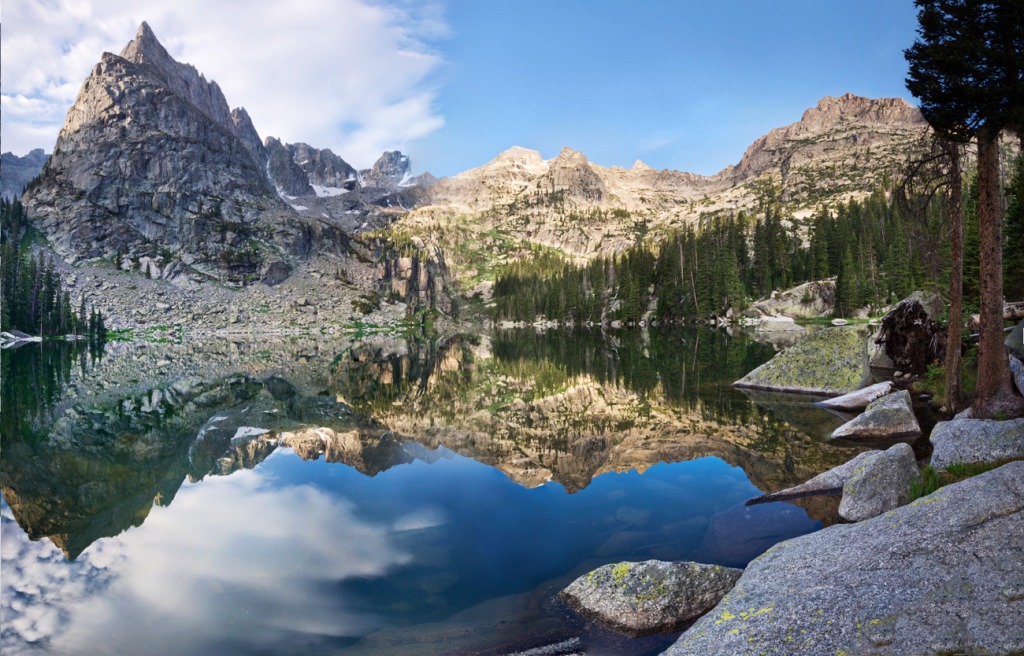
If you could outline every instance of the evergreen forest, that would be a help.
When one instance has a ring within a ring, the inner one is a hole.
[[[76,307],[52,260],[46,258],[41,251],[33,254],[30,221],[20,200],[3,199],[0,203],[0,330],[7,331],[18,330],[27,334],[45,336],[79,335],[86,336],[92,341],[105,341],[107,334],[102,312],[94,308],[87,309],[83,295]]]

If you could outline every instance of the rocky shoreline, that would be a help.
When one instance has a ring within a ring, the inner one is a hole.
[[[680,585],[698,591],[712,585],[711,566],[694,563],[622,563],[609,565],[581,577],[561,594],[584,616],[619,631],[684,625],[701,615],[666,653],[672,655],[795,654],[1024,654],[1024,432],[1024,419],[978,420],[963,416],[937,423],[929,435],[922,436],[907,390],[897,390],[889,380],[871,386],[865,335],[856,328],[828,328],[805,338],[735,384],[740,387],[844,395],[820,404],[858,413],[832,432],[832,438],[858,444],[892,443],[887,449],[868,451],[802,484],[748,501],[752,503],[787,501],[822,495],[838,495],[840,523],[801,537],[783,541],[749,563],[731,589],[720,589],[713,601],[696,603],[681,598]],[[966,472],[964,480],[936,488],[939,474],[948,471]],[[932,452],[921,460],[909,444],[923,438]],[[681,583],[671,572],[679,568],[694,572],[693,579]],[[1006,342],[1012,361],[1019,348],[1011,337]],[[638,568],[645,573],[639,582],[626,575]],[[1024,321],[1013,333],[1024,332]]]

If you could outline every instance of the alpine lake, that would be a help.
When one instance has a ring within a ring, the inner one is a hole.
[[[564,654],[657,654],[677,636],[632,639],[600,629],[568,610],[555,595],[573,579],[603,564],[654,559],[742,566],[779,541],[811,532],[834,520],[835,497],[746,506],[748,499],[798,483],[849,459],[858,449],[827,444],[826,437],[843,419],[813,406],[812,399],[736,391],[730,384],[773,356],[777,348],[736,330],[691,328],[576,332],[516,330],[429,340],[400,337],[262,337],[256,342],[220,340],[191,341],[171,330],[154,341],[114,342],[99,350],[71,342],[32,344],[2,351],[0,580],[3,654]]]

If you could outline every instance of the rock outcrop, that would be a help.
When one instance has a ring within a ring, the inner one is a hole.
[[[1002,421],[964,418],[937,423],[929,439],[934,447],[931,463],[935,469],[942,470],[954,463],[977,463],[994,462],[1014,458],[1024,458],[1024,419]]]
[[[749,653],[779,656],[797,653],[890,655],[921,654],[1016,654],[1024,651],[1021,563],[1024,557],[1024,462],[1018,462],[944,488],[911,504],[858,524],[833,526],[818,532],[783,542],[750,563],[732,591],[717,606],[683,634],[666,653],[672,656],[730,656]]]
[[[838,494],[842,492],[847,482],[859,468],[865,465],[867,461],[882,453],[878,449],[859,454],[851,460],[818,475],[802,484],[749,500],[747,505],[776,501],[783,501],[824,494]]]
[[[260,259],[251,239],[288,248],[292,239],[286,231],[272,229],[274,213],[286,212],[259,161],[254,129],[243,110],[232,113],[218,85],[205,79],[194,67],[176,62],[166,51],[145,22],[119,56],[106,52],[84,83],[37,183],[23,197],[29,213],[38,218],[56,251],[69,260],[81,260],[134,251],[155,256],[153,243],[184,261],[189,267],[209,274],[258,272]]]
[[[733,586],[743,571],[739,569],[689,562],[665,562],[652,560],[638,563],[626,562],[603,566],[577,579],[560,593],[559,597],[583,616],[601,625],[634,637],[676,631],[713,608]]]
[[[808,393],[826,395],[841,395],[860,389],[870,380],[867,355],[866,334],[856,328],[834,327],[820,330],[807,336],[793,346],[779,353],[771,360],[735,382],[734,386],[789,392]]]
[[[902,443],[864,459],[853,468],[851,474],[844,484],[839,513],[843,519],[853,522],[866,520],[902,506],[910,500],[913,483],[921,481],[921,475],[912,449],[908,444]]]
[[[774,292],[769,298],[755,302],[743,312],[746,317],[754,317],[782,315],[789,317],[800,318],[819,317],[829,315],[834,308],[835,284],[834,280],[808,282],[783,292]]]
[[[17,156],[10,152],[0,154],[0,198],[12,199],[20,198],[26,185],[40,173],[49,156],[41,149],[35,149],[22,157]]]
[[[915,438],[921,434],[921,429],[914,413],[909,392],[904,390],[881,397],[869,403],[863,413],[835,430],[831,435],[831,439],[864,440],[881,440],[907,438]]]

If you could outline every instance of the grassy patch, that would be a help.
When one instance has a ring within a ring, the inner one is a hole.
[[[911,489],[911,501],[924,497],[947,485],[957,483],[1000,467],[1008,463],[1024,459],[1011,458],[985,463],[950,463],[942,472],[935,470],[930,464],[922,470],[922,481],[913,483]]]

